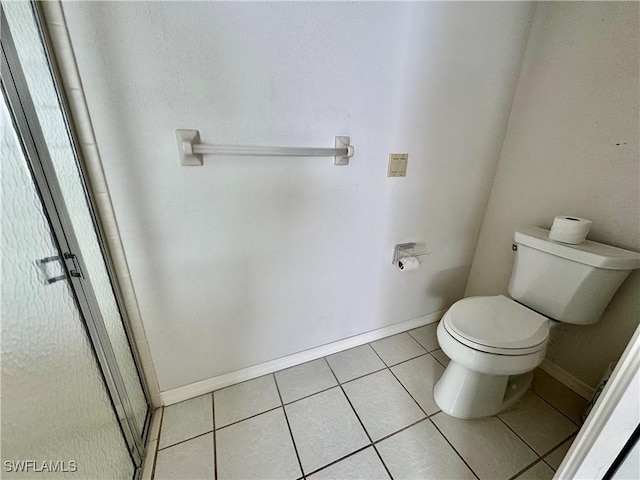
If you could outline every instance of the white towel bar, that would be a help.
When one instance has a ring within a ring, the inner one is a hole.
[[[350,145],[350,136],[335,136],[335,148],[276,147],[266,147],[231,145],[208,145],[200,143],[200,136],[198,130],[177,129],[176,134],[180,160],[180,164],[184,166],[203,166],[203,155],[233,155],[268,156],[334,156],[334,165],[349,165],[349,159],[354,153],[354,147]]]

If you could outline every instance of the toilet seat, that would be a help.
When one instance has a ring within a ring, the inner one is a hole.
[[[475,350],[488,353],[511,356],[526,355],[545,349],[549,334],[550,320],[539,314],[502,295],[489,297],[470,297],[456,302],[447,312],[443,318],[443,325],[448,333],[457,341]]]

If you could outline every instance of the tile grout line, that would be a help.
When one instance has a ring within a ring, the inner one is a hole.
[[[384,436],[374,442],[373,441],[373,445],[377,445],[393,436],[394,436],[428,419],[430,417],[424,417],[398,430]]]
[[[386,368],[391,368],[408,362],[415,359],[428,355],[430,355],[430,353],[426,351],[410,358],[401,361],[396,363],[391,364],[387,364],[387,362],[383,360],[379,353],[370,345],[376,354],[380,359],[386,366]]]
[[[369,345],[384,364],[384,367],[349,379],[342,382],[338,379],[334,372],[332,371],[333,376],[337,383],[336,384],[326,388],[285,403],[281,400],[282,405],[290,405],[299,401],[303,400],[320,393],[325,392],[342,384],[346,384],[381,371],[392,368],[384,362],[370,344],[364,344],[360,346]],[[252,418],[263,413],[265,413],[280,407],[274,407],[265,411],[220,427],[215,429],[218,430],[230,426],[250,418]],[[394,367],[406,363],[410,361],[431,354],[425,348],[425,352],[411,358],[392,365]],[[267,375],[275,375],[276,373],[300,366],[310,362],[324,359],[331,370],[331,367],[326,357],[321,357],[321,358],[283,369]],[[213,395],[216,391],[220,391],[238,385],[249,382],[256,379],[250,379],[207,393]],[[442,365],[438,360],[433,357],[438,363]],[[407,331],[402,333],[408,333]],[[357,346],[352,348],[358,348]],[[341,351],[336,353],[342,353]],[[346,351],[352,349],[347,349]],[[443,367],[447,367],[443,365]]]
[[[576,437],[578,432],[576,431],[571,434],[565,438],[559,443],[548,451],[542,455],[540,455],[543,459],[551,453],[558,449],[559,447],[563,445],[572,438]]]
[[[539,459],[530,464],[511,478],[514,479],[519,475],[541,461],[548,465],[548,464],[543,458],[557,449],[573,436],[576,435],[576,431],[573,432],[559,443],[543,454],[539,454],[530,443],[525,440],[522,436],[503,419],[501,418],[500,414],[505,412],[500,412],[494,416],[501,422],[525,444]],[[531,389],[527,389],[559,413],[564,417],[568,419],[579,431],[580,427],[563,413],[544,399]],[[551,467],[554,471],[556,470]]]
[[[328,361],[327,362],[329,368],[334,376],[338,382],[338,385],[346,399],[364,431],[368,439],[369,439],[370,445],[374,445],[370,435],[356,411],[351,402],[349,398],[344,390],[342,383],[338,379],[335,373],[331,367]]]
[[[347,384],[373,374],[378,373],[386,369],[390,369],[391,367],[386,366],[382,368],[353,378],[342,382],[339,381],[332,371],[333,376],[336,381],[336,384],[318,391],[290,401],[286,403],[283,402],[283,405],[290,405],[313,396],[327,391],[337,387],[342,384]],[[430,355],[428,351],[415,357],[403,361],[393,365],[395,367],[424,356]],[[316,360],[321,360],[327,357],[324,357]],[[220,427],[225,429],[226,427]],[[294,367],[288,367],[291,368],[296,368]],[[273,374],[278,373],[277,371]],[[304,363],[309,363],[308,361]]]
[[[273,407],[261,412],[252,415],[225,425],[218,428],[215,430],[218,431],[224,429],[228,427],[236,425],[247,420],[252,419],[256,417],[265,413],[268,413],[278,409],[279,407],[280,409],[282,405],[278,405],[280,406]]]
[[[514,479],[541,461],[545,463],[542,455],[535,451],[532,445],[531,445],[522,437],[504,420],[499,416],[501,414],[496,414],[495,417],[501,422],[525,444],[538,458],[533,462],[525,467],[510,478],[510,480]],[[554,447],[548,452],[543,455],[546,455],[557,448],[565,442],[569,438],[567,438]]]
[[[467,467],[478,480],[480,480],[479,477],[463,457],[461,454],[438,427],[431,417],[427,418],[432,424],[437,431],[445,440],[458,456]]]
[[[339,385],[337,382],[336,384],[313,393],[296,399],[283,404],[284,406],[291,405],[298,402],[302,400],[305,400],[315,395],[326,392],[331,389],[335,388]]]
[[[405,427],[382,438],[375,443],[377,443],[394,435],[403,431],[420,422],[430,418],[440,412],[442,411],[438,409],[435,413],[429,414],[424,410],[405,386],[395,374],[389,366],[388,368],[389,370],[394,377],[414,401],[423,412],[426,416],[426,417],[417,421],[412,424]],[[414,357],[414,358],[401,362],[397,364],[393,365],[394,367],[402,364],[419,357]],[[430,355],[430,352],[426,352],[426,353],[419,356]],[[438,361],[432,356],[436,362]],[[384,362],[384,360],[380,359]]]
[[[435,356],[432,352],[428,352],[431,357],[435,359],[438,363],[446,369],[447,367],[447,365],[446,365],[436,357]],[[432,350],[434,351],[438,350],[437,348],[436,350]]]
[[[573,443],[573,441],[577,435],[576,431],[562,441],[542,456],[541,456],[543,460],[547,461],[544,459],[557,450],[565,444],[571,440]],[[552,467],[554,470],[555,472],[555,468]]]
[[[366,445],[361,447],[356,450],[341,457],[327,464],[312,471],[307,474],[307,476],[312,476],[319,472],[328,468],[361,452],[373,446],[371,445]]]
[[[212,410],[213,435],[213,449],[214,471],[214,480],[217,480],[218,476],[217,467],[217,442],[216,435],[215,406],[215,402],[213,392],[210,393],[211,398]]]
[[[276,377],[274,373],[270,375],[272,375],[276,388],[281,404],[282,405],[278,408],[282,408],[287,425],[290,435],[300,470],[301,476],[300,478],[305,479],[306,477],[305,471],[303,468],[297,447],[288,418],[287,414],[279,387]]]
[[[417,424],[430,418],[441,411],[439,410],[430,415],[426,412],[392,370],[392,368],[418,358],[428,355],[435,360],[438,364],[442,365],[431,353],[431,352],[407,331],[406,333],[424,349],[425,353],[422,354],[397,363],[393,365],[388,365],[373,346],[374,345],[369,344],[381,361],[387,365],[387,368],[392,375],[398,382],[418,407],[425,415],[425,417],[390,434],[380,439],[373,443],[374,448],[376,448],[376,444],[412,427]],[[467,466],[472,473],[477,477],[475,473],[454,448],[454,450]],[[443,437],[445,436],[440,432]]]
[[[362,378],[372,374],[377,373],[384,370],[388,368],[385,363],[382,368],[372,371],[362,375],[357,376],[341,382],[334,373],[334,376],[339,385],[348,383]],[[328,360],[327,363],[329,363]],[[367,345],[369,344],[364,344]]]
[[[427,413],[421,406],[417,401],[413,395],[405,386],[402,382],[395,374],[392,369],[392,368],[403,364],[421,357],[428,355],[432,357],[438,364],[443,365],[435,359],[435,357],[431,356],[430,352],[427,352],[418,356],[398,363],[388,367],[389,370],[394,377],[423,412],[427,416],[424,418],[428,418],[442,411],[439,409],[431,414]],[[407,428],[408,426],[386,436],[386,438]],[[425,419],[421,419],[421,420],[414,422],[413,425],[414,425]],[[381,357],[379,358],[384,362]],[[445,369],[447,367],[443,366]]]
[[[541,461],[545,463],[544,457],[561,446],[564,442],[571,437],[568,437],[543,455],[538,454],[529,443],[524,440],[520,435],[503,420],[499,415],[494,415],[511,431],[528,447],[538,456],[538,459],[510,478],[514,479],[518,476],[526,471],[533,466]],[[573,433],[570,435],[574,435]],[[552,468],[555,471],[556,470]]]
[[[370,442],[370,446],[371,445],[378,456],[390,479],[393,480],[393,476],[390,471],[379,452],[374,443],[370,435],[352,403],[345,391],[342,384],[341,384],[326,357],[324,357],[326,362],[339,385],[340,388],[344,396],[352,409],[353,412]]]
[[[531,392],[533,393],[543,401],[566,418],[572,423],[580,430],[582,426],[583,425],[579,425],[572,419],[558,408],[548,401],[543,397],[533,390],[533,381],[530,387]],[[567,388],[569,388],[562,384],[560,384]]]
[[[425,351],[425,352],[413,357],[394,364],[392,365],[388,365],[387,368],[389,368],[404,364],[412,360],[414,360],[430,354],[429,352]],[[378,353],[378,355],[384,363],[384,361],[380,356]]]
[[[385,462],[380,453],[376,444],[372,443],[371,445],[378,456],[378,457],[382,463],[382,465],[389,475],[389,479],[393,480],[393,475],[391,475],[391,471]]]
[[[251,379],[210,392],[212,404],[212,410],[213,430],[209,431],[159,449],[165,418],[161,418],[156,449],[156,456],[161,451],[211,433],[213,438],[214,480],[218,479],[217,462],[217,452],[216,431],[232,426],[282,407],[302,475],[299,479],[303,479],[355,455],[372,446],[390,478],[393,478],[390,471],[377,448],[378,444],[428,419],[436,429],[478,480],[480,478],[435,423],[432,417],[443,412],[439,410],[430,415],[426,412],[392,370],[392,368],[428,355],[446,370],[447,366],[432,354],[441,347],[429,350],[423,346],[408,330],[398,334],[406,333],[424,349],[423,353],[391,365],[384,361],[371,342],[366,344],[375,354],[385,366],[377,370],[340,382],[328,359],[329,356],[321,357],[325,362],[337,384],[289,402],[285,405],[276,377],[276,372],[270,373],[274,381],[280,401],[280,405],[221,427],[216,427],[215,413],[214,392],[255,380]],[[337,387],[340,388],[369,440],[368,444],[321,467],[309,473],[305,474],[286,411],[285,406],[304,400]],[[427,416],[410,424],[379,439],[374,442],[345,390],[344,385],[383,371],[387,369],[419,408]],[[544,454],[540,454],[500,416],[501,412],[495,416],[510,431],[532,451],[537,458],[510,478],[514,479],[528,471],[541,462],[555,471],[556,469],[547,462],[546,458],[568,442],[574,440],[581,427],[572,419],[557,407],[530,388],[531,392],[567,420],[577,429]],[[155,461],[151,477],[155,477]],[[300,365],[296,365],[288,368],[294,368]]]
[[[573,436],[577,433],[573,432],[558,443],[549,450],[543,454],[539,454],[533,447],[504,420],[500,417],[500,413],[495,415],[496,419],[497,418],[511,431],[537,455],[541,460],[545,456],[554,451],[558,448]]]
[[[426,347],[415,337],[411,334],[411,330],[406,330],[408,331],[404,332],[407,333],[412,338],[429,353],[438,349],[440,349],[439,343],[438,342],[438,347],[432,350],[430,350]],[[433,323],[432,324],[428,324],[423,326],[424,327],[425,326],[432,325]],[[434,322],[436,325],[440,322],[438,321],[439,322]],[[437,334],[436,336],[436,342],[437,340]],[[418,327],[418,328],[422,328],[423,327]],[[417,329],[412,329],[412,330],[416,330]]]
[[[189,441],[203,436],[213,432],[215,430],[209,430],[207,431],[199,434],[189,438],[180,441],[164,447],[160,449],[158,449],[158,452],[165,450],[184,443]]]
[[[520,440],[537,456],[541,459],[542,457],[533,447],[504,420],[500,417],[500,413],[493,415],[503,424]]]
[[[509,478],[508,480],[516,480],[519,476],[533,468],[536,465],[540,463],[545,463],[542,458],[540,458],[535,461],[522,469],[510,477]]]
[[[413,396],[392,370],[390,366],[386,367],[392,375],[414,402],[418,407],[425,415],[428,419],[429,415],[416,400]],[[384,362],[381,356],[376,351],[376,355]],[[414,359],[420,357],[414,357],[406,361],[407,362]],[[397,364],[393,365],[394,367],[401,364],[406,362],[402,362]],[[430,353],[426,352],[425,354],[427,355]]]
[[[382,338],[369,343],[368,344],[374,351],[376,354],[389,369],[392,366],[398,365],[419,357],[430,353],[423,345],[406,331],[391,336]],[[386,340],[393,337],[405,335],[405,334],[409,335],[410,339],[414,341],[424,352],[405,360],[389,365],[382,357],[376,349],[373,344]]]

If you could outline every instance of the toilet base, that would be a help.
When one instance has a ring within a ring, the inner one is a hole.
[[[442,376],[434,388],[434,398],[436,403],[443,412],[455,417],[464,419],[485,417],[494,415],[510,407],[522,397],[532,382],[533,372],[510,376],[506,375],[492,375],[473,371],[451,361]]]

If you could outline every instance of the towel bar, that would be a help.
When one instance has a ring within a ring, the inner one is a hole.
[[[349,165],[349,159],[354,153],[354,148],[350,143],[350,136],[335,136],[335,148],[280,147],[229,145],[209,145],[200,143],[199,130],[177,129],[176,134],[181,166],[203,166],[203,155],[228,155],[263,156],[334,156],[334,165]]]

